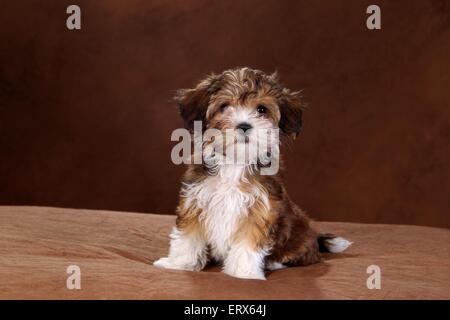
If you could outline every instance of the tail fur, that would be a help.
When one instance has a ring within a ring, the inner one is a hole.
[[[351,242],[344,238],[331,234],[323,234],[319,235],[318,240],[320,252],[326,252],[337,253],[342,252],[348,248],[353,242]]]

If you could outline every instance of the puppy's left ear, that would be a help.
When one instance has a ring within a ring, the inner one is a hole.
[[[301,130],[302,124],[302,113],[304,109],[303,103],[301,99],[301,92],[292,92],[288,89],[283,89],[281,97],[278,102],[279,107],[281,116],[279,126],[283,134],[287,135],[295,139],[298,135]]]

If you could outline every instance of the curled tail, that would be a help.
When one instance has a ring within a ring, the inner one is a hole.
[[[342,252],[348,248],[353,242],[351,242],[344,238],[331,234],[320,234],[318,238],[318,240],[319,248],[320,252],[326,252],[337,253]]]

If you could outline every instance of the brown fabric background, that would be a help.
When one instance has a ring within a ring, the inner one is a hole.
[[[72,1],[8,1],[1,4],[0,18],[0,204],[24,204],[163,213],[172,213],[176,203],[182,167],[173,165],[170,159],[170,132],[181,125],[175,105],[169,100],[175,89],[191,86],[207,73],[237,66],[249,66],[270,72],[278,70],[282,79],[292,89],[303,89],[310,108],[304,118],[304,131],[287,152],[286,184],[293,199],[318,220],[414,224],[449,227],[450,189],[449,143],[450,129],[450,2],[445,0],[419,1],[376,1],[382,8],[382,31],[370,31],[365,28],[366,7],[374,1],[325,0],[321,1],[184,1],[123,1],[117,0],[75,1],[82,8],[82,31],[70,31],[65,28],[66,8]]]

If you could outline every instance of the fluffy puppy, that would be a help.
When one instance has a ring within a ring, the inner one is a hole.
[[[186,128],[193,131],[195,121],[202,121],[203,140],[194,142],[201,145],[203,163],[189,165],[182,182],[176,223],[171,236],[169,255],[154,262],[154,266],[173,269],[201,271],[210,259],[222,264],[223,272],[234,277],[252,279],[265,279],[265,270],[272,270],[290,266],[300,266],[321,262],[321,252],[340,252],[346,249],[351,243],[345,239],[328,234],[319,234],[310,226],[310,221],[303,211],[290,200],[277,169],[280,161],[278,136],[294,138],[299,134],[302,123],[302,104],[299,92],[294,92],[281,85],[276,74],[266,75],[261,71],[248,68],[238,68],[209,76],[192,89],[180,90],[176,97]],[[204,139],[208,129],[227,134],[225,139]],[[244,161],[222,161],[230,155],[243,154],[238,150],[244,150]],[[267,174],[263,169],[276,168]]]

